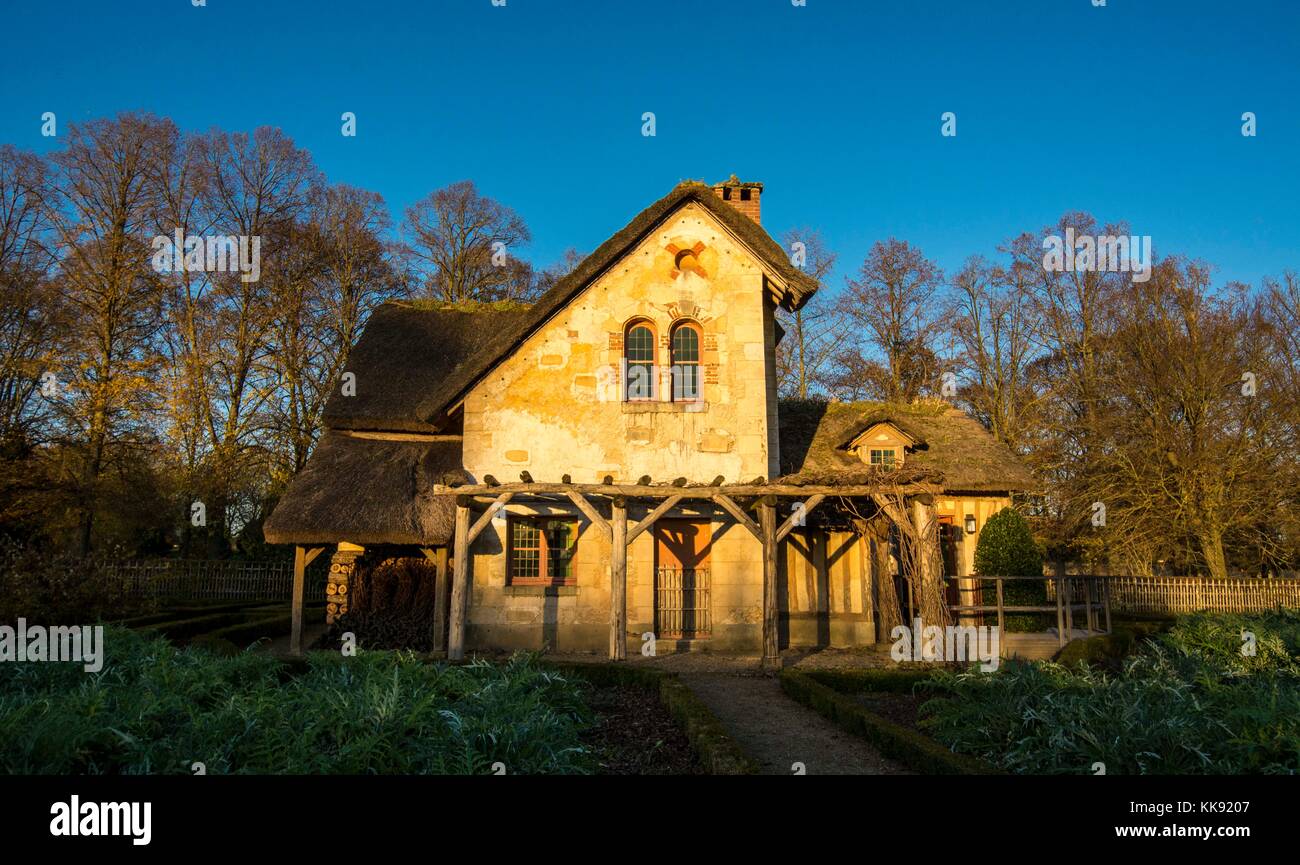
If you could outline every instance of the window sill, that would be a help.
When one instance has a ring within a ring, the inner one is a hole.
[[[642,413],[680,413],[701,412],[707,410],[707,403],[702,400],[692,402],[676,401],[638,401],[622,403],[623,413],[637,414]]]
[[[577,596],[578,587],[574,585],[532,584],[510,584],[505,586],[505,595],[510,596]]]

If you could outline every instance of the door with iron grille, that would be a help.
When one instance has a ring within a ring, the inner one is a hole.
[[[655,635],[661,639],[696,639],[710,636],[712,627],[711,602],[711,578],[709,566],[709,549],[711,545],[711,526],[709,522],[683,519],[660,519],[654,526],[656,545],[655,608]]]

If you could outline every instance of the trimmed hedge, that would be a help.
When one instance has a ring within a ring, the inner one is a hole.
[[[710,774],[721,775],[738,775],[757,774],[759,766],[731,738],[722,725],[707,707],[675,674],[659,670],[616,664],[554,663],[547,661],[547,665],[584,679],[596,686],[635,686],[657,690],[661,702],[683,730],[693,751]]]
[[[819,670],[799,671],[804,675],[841,693],[851,694],[866,691],[897,693],[912,693],[914,684],[929,678],[933,671],[929,669],[893,668],[889,669],[835,670]]]
[[[926,774],[959,775],[978,775],[1005,774],[983,761],[957,754],[925,735],[887,720],[873,713],[852,698],[815,679],[809,674],[788,668],[780,673],[780,684],[787,695],[817,712],[846,730],[869,741],[884,755],[898,760],[914,770]],[[880,681],[891,686],[880,690],[903,690],[901,678],[880,676]],[[840,682],[847,685],[851,675],[838,673]],[[880,672],[917,673],[922,671],[878,671]],[[827,672],[819,672],[818,677],[827,677]],[[858,688],[860,692],[872,688]]]
[[[144,636],[161,635],[174,642],[188,641],[194,637],[247,621],[243,612],[230,612],[228,613],[212,613],[190,618],[176,619],[146,626],[138,629]]]

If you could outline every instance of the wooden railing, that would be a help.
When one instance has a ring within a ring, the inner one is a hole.
[[[1178,614],[1204,610],[1238,613],[1264,612],[1280,606],[1300,608],[1300,578],[1270,578],[1151,577],[1124,575],[1065,575],[1048,577],[972,576],[945,578],[956,583],[963,602],[949,607],[954,614],[996,614],[998,627],[1003,628],[1006,613],[1055,613],[1062,646],[1073,631],[1075,614],[1082,615],[1082,625],[1087,632],[1108,632],[1111,628],[1111,611],[1131,613]],[[1048,605],[1008,605],[1003,602],[1005,581],[1037,581],[1045,584]],[[996,603],[983,604],[983,585],[989,582],[996,584]],[[967,602],[972,594],[979,603]]]
[[[981,602],[949,605],[949,609],[959,617],[965,614],[978,614],[982,619],[985,614],[995,613],[998,631],[1005,634],[1005,614],[1010,613],[1056,613],[1059,645],[1064,646],[1073,636],[1076,615],[1082,615],[1081,623],[1088,634],[1110,632],[1111,626],[1110,577],[1087,575],[1069,575],[1058,577],[1012,576],[970,576],[945,578],[957,583],[958,591],[964,595],[972,591],[962,583],[974,583],[973,593]],[[1050,605],[1009,605],[1005,603],[1004,584],[1009,581],[1048,583],[1048,597],[1055,602]],[[996,587],[996,600],[994,604],[982,604],[983,584],[993,582]]]
[[[1116,610],[1135,613],[1187,613],[1203,610],[1240,613],[1262,612],[1281,606],[1300,608],[1300,578],[1236,578],[1220,579],[1192,576],[1164,577],[1112,576],[1107,578],[1112,594],[1112,602]]]
[[[105,576],[109,579],[119,581],[129,595],[180,600],[240,600],[249,599],[288,600],[292,595],[293,561],[181,560],[157,559],[124,561],[105,566]],[[306,600],[323,600],[325,592],[324,571],[318,574],[309,573],[306,588]]]

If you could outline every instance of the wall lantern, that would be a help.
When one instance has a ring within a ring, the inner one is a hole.
[[[977,529],[977,524],[976,517],[972,514],[965,515],[965,529],[967,534],[975,534]]]

